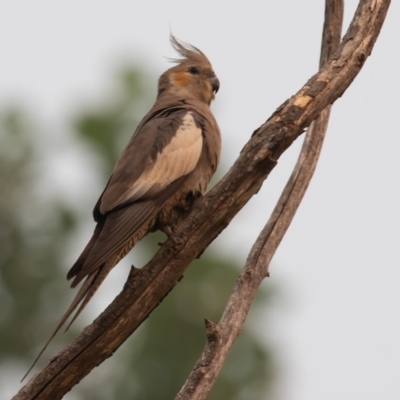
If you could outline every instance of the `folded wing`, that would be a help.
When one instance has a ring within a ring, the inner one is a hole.
[[[127,246],[136,232],[152,220],[168,198],[178,190],[185,177],[194,170],[199,160],[203,147],[203,138],[200,118],[195,112],[181,109],[152,119],[142,125],[118,161],[108,184],[97,204],[94,212],[100,226],[82,254],[67,275],[68,279],[75,278],[71,286],[76,286],[82,279],[101,266],[111,257]]]

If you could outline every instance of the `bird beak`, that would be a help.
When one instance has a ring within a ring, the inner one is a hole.
[[[209,79],[209,82],[211,85],[214,93],[217,93],[220,87],[220,83],[217,77],[213,77]]]

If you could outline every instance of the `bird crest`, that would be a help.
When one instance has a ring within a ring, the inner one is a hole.
[[[168,57],[168,61],[178,64],[188,62],[198,64],[206,64],[211,67],[211,63],[210,62],[203,52],[196,47],[188,43],[178,40],[174,35],[170,34],[170,41],[173,47],[183,58],[172,58]]]

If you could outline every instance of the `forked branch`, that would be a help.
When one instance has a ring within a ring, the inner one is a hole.
[[[327,129],[331,107],[329,104],[311,124],[307,132],[298,160],[270,218],[254,244],[247,259],[246,264],[235,285],[221,319],[217,325],[206,320],[207,341],[204,350],[184,385],[178,394],[175,400],[196,400],[205,399],[216,380],[231,347],[241,331],[257,291],[263,279],[269,275],[269,264],[290,224],[300,204],[314,173]],[[341,36],[344,7],[343,0],[326,0],[325,9],[325,19],[322,38],[320,68],[331,56],[339,45]]]
[[[59,399],[93,369],[111,355],[136,329],[176,284],[192,260],[202,252],[258,190],[276,164],[280,156],[318,115],[344,93],[358,73],[371,52],[385,18],[391,0],[361,0],[351,24],[337,51],[309,81],[292,97],[281,106],[262,126],[257,129],[226,176],[195,206],[187,220],[181,224],[148,264],[140,270],[133,269],[123,290],[106,310],[71,343],[67,346],[40,372],[19,391],[13,400],[43,399]],[[259,239],[250,255],[256,259],[247,263],[268,265],[271,255],[264,245],[265,241]],[[246,268],[243,281],[250,286],[257,286],[257,281],[266,275],[268,268],[258,268],[259,278]],[[278,236],[272,236],[268,243],[279,242]],[[229,317],[229,307],[222,318]]]

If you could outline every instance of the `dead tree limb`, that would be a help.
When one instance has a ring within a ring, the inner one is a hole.
[[[13,400],[43,399],[59,399],[92,370],[112,354],[149,315],[152,311],[176,284],[192,260],[202,253],[210,243],[229,223],[236,214],[259,189],[263,182],[275,166],[280,156],[316,117],[328,106],[344,93],[358,73],[369,55],[378,36],[391,0],[361,0],[351,24],[338,49],[330,59],[298,92],[281,106],[262,126],[257,129],[226,176],[194,207],[190,215],[160,249],[150,262],[140,270],[133,269],[123,290],[103,313],[72,342],[67,346],[41,371],[33,378],[14,396]]]
[[[204,349],[183,387],[177,395],[176,400],[200,400],[205,399],[216,380],[232,345],[240,333],[259,287],[264,278],[269,275],[269,264],[290,224],[302,200],[314,173],[320,154],[327,129],[331,107],[329,104],[311,124],[308,130],[298,160],[270,218],[258,237],[251,250],[246,262],[244,269],[237,280],[220,321],[216,324],[206,320],[207,341]],[[343,0],[325,0],[325,19],[322,38],[320,65],[320,69],[339,46],[342,28],[344,8]]]

